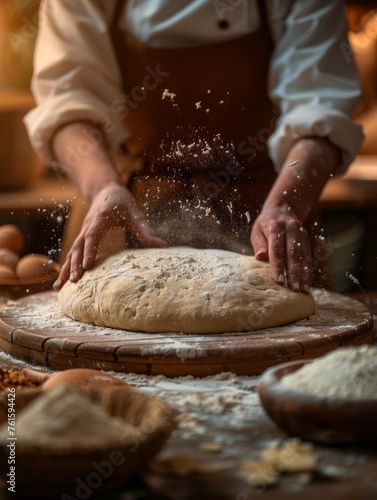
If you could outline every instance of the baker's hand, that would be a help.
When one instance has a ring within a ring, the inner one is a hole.
[[[81,230],[73,244],[62,267],[60,274],[54,285],[55,290],[59,290],[69,280],[76,282],[80,279],[84,271],[93,267],[100,243],[107,231],[113,228],[122,229],[135,235],[138,241],[145,247],[163,247],[167,244],[158,237],[154,236],[129,190],[120,184],[113,184],[102,189],[95,197],[83,222]]]
[[[296,292],[309,293],[312,277],[311,252],[308,234],[299,221],[284,207],[277,208],[261,212],[254,224],[251,234],[251,243],[254,249],[255,257],[259,260],[269,260],[273,278],[279,284],[283,285],[287,282],[288,287]]]

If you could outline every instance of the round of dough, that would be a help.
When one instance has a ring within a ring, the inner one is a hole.
[[[59,293],[59,302],[64,314],[81,322],[127,330],[153,333],[166,332],[206,334],[245,331],[281,325],[298,320],[313,314],[315,307],[313,296],[296,293],[275,283],[271,276],[269,264],[257,260],[253,257],[222,250],[171,247],[162,249],[139,249],[127,250],[112,256],[85,273],[77,283],[67,282]]]

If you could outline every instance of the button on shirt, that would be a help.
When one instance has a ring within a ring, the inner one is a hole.
[[[269,24],[275,46],[270,66],[268,91],[273,104],[280,109],[281,115],[274,132],[268,140],[269,153],[277,170],[281,167],[292,144],[301,137],[310,136],[328,137],[342,152],[342,161],[337,173],[343,172],[357,153],[363,137],[361,128],[351,120],[360,92],[357,72],[348,44],[346,19],[341,2],[334,0],[265,0]],[[127,130],[112,105],[122,94],[122,81],[109,30],[114,14],[117,0],[41,0],[40,21],[36,50],[32,89],[37,105],[24,119],[32,144],[46,163],[52,163],[51,139],[58,128],[75,121],[89,121],[101,126],[112,153],[127,136]],[[153,46],[197,46],[227,41],[259,29],[260,17],[257,0],[128,0],[119,26],[141,42]]]

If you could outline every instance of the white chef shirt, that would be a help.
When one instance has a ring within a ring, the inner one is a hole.
[[[344,171],[357,153],[363,137],[361,127],[351,120],[360,92],[356,68],[348,46],[347,25],[343,4],[340,0],[265,0],[270,28],[275,45],[269,72],[269,96],[282,113],[275,131],[268,140],[269,153],[278,171],[292,145],[299,137],[310,136],[328,137],[342,152],[342,162],[337,173]],[[33,146],[46,163],[52,163],[51,139],[58,128],[70,122],[87,121],[102,125],[110,151],[115,151],[122,140],[127,139],[127,130],[112,105],[123,94],[121,76],[108,29],[118,0],[42,0],[40,11],[40,23],[35,55],[32,89],[37,105],[24,119]],[[128,0],[123,19],[119,19],[119,25],[143,43],[156,46],[196,45],[226,41],[257,30],[261,24],[256,0]],[[225,18],[228,23],[227,29],[219,29],[218,21]]]

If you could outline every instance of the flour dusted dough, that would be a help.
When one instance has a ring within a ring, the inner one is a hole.
[[[81,322],[127,330],[150,332],[218,333],[244,331],[280,325],[295,321],[313,314],[315,306],[313,296],[296,293],[275,283],[271,276],[269,263],[258,261],[253,257],[222,250],[197,249],[186,247],[171,247],[164,249],[141,249],[127,250],[110,257],[85,274],[78,283],[67,282],[59,293],[59,301],[64,314]]]

